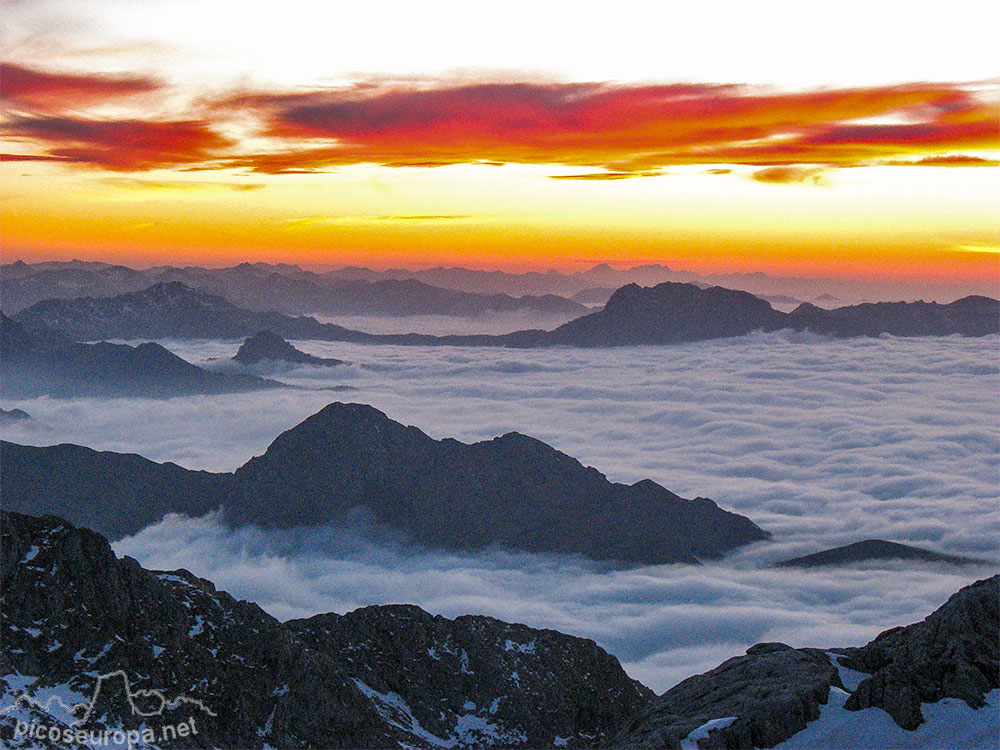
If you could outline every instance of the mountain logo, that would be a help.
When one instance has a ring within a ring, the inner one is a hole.
[[[25,707],[44,711],[52,715],[54,706],[74,718],[69,726],[79,726],[85,724],[92,716],[94,709],[102,695],[115,691],[106,687],[117,681],[133,715],[144,719],[163,715],[164,710],[187,705],[197,708],[205,714],[213,717],[217,715],[203,701],[183,695],[169,699],[161,689],[133,689],[130,679],[124,670],[116,670],[98,676],[95,686],[89,700],[68,705],[60,695],[53,695],[43,700],[39,700],[25,693],[17,697],[13,704],[0,709],[0,715],[10,715],[19,708]]]

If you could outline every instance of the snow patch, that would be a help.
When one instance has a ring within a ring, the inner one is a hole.
[[[962,748],[966,750],[994,750],[1000,746],[1000,690],[991,691],[985,695],[987,705],[979,709],[973,709],[960,699],[946,698],[936,703],[922,704],[921,709],[926,721],[913,731],[905,730],[896,725],[889,714],[877,707],[856,711],[846,711],[843,706],[850,694],[837,688],[831,688],[828,703],[820,707],[820,717],[807,725],[804,729],[776,747],[785,750],[803,750],[837,748],[841,750],[865,750],[871,748],[886,750],[939,750],[943,748]]]
[[[681,741],[680,746],[682,750],[698,750],[698,741],[709,738],[709,733],[714,730],[724,728],[729,726],[736,721],[738,717],[725,717],[708,721],[694,730],[685,738]]]
[[[450,748],[455,745],[455,740],[445,740],[431,733],[422,727],[405,700],[395,692],[382,693],[372,688],[359,679],[354,677],[353,682],[360,692],[374,702],[377,710],[381,717],[391,725],[403,730],[423,740],[434,747]]]
[[[505,641],[504,649],[509,652],[514,651],[525,654],[531,654],[535,653],[536,640],[532,639],[529,643],[525,644],[518,643],[509,639]]]
[[[871,676],[865,673],[850,669],[841,665],[840,662],[842,655],[832,652],[825,652],[832,663],[838,670],[841,681],[847,690],[852,693],[856,690],[861,681]]]

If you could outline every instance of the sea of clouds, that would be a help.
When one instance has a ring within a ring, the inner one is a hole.
[[[299,388],[250,394],[158,400],[35,399],[15,402],[37,421],[5,428],[4,438],[31,444],[74,442],[101,449],[132,452],[194,468],[229,471],[264,450],[273,438],[333,400],[368,402],[400,422],[416,425],[435,438],[485,439],[513,430],[536,436],[621,482],[650,477],[683,496],[703,495],[751,518],[775,536],[705,568],[670,566],[623,570],[572,558],[504,553],[447,554],[333,529],[278,532],[227,529],[214,519],[170,518],[115,547],[156,569],[185,567],[283,619],[386,602],[412,602],[448,617],[473,611],[593,638],[621,659],[628,672],[658,691],[763,639],[823,647],[862,644],[886,627],[921,619],[959,587],[997,568],[895,565],[843,570],[768,570],[770,562],[862,539],[882,538],[996,561],[1000,554],[1000,376],[996,337],[828,340],[810,335],[781,332],[670,347],[524,350],[370,346],[294,341],[303,350],[352,362],[337,368],[288,367],[263,371]],[[239,342],[164,341],[174,351],[196,363],[225,369]]]

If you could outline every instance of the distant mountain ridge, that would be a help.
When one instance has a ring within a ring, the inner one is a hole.
[[[744,517],[721,509],[706,498],[684,499],[648,479],[629,485],[610,483],[601,473],[535,439],[515,433],[469,445],[450,439],[436,441],[414,427],[406,427],[368,405],[334,403],[276,438],[267,451],[230,474],[210,474],[114,453],[99,453],[77,446],[28,447],[4,442],[0,448],[6,476],[0,488],[0,500],[7,509],[35,514],[58,514],[116,537],[134,533],[171,511],[199,515],[220,507],[230,523],[276,528],[352,523],[360,515],[371,523],[403,533],[423,546],[451,549],[480,549],[493,545],[534,552],[556,552],[631,563],[694,563],[770,535]]]
[[[32,329],[0,313],[0,376],[0,395],[6,398],[27,398],[43,395],[61,397],[89,395],[110,397],[129,396],[160,398],[181,395],[227,393],[282,387],[281,383],[246,374],[210,372],[185,361],[158,344],[148,343],[132,346],[103,342],[92,344],[77,343],[50,329]]]
[[[482,335],[370,334],[300,316],[243,310],[224,299],[172,282],[116,297],[42,301],[18,314],[17,319],[30,326],[54,328],[78,339],[111,338],[242,338],[266,329],[287,338],[379,344],[535,347],[555,346],[604,347],[627,345],[660,345],[739,336],[756,331],[797,330],[838,337],[873,336],[886,333],[898,336],[953,335],[979,336],[1000,333],[1000,301],[983,297],[968,297],[946,305],[925,302],[868,304],[825,310],[805,303],[788,314],[776,310],[767,302],[745,291],[667,282],[649,288],[630,284],[615,291],[604,307],[548,331],[527,330],[501,335]]]
[[[655,263],[616,269],[604,262],[576,272],[542,271],[510,272],[448,267],[376,270],[354,266],[319,272],[284,263],[244,263],[228,268],[164,266],[140,270],[104,263],[76,261],[28,264],[20,261],[0,266],[0,301],[9,315],[44,299],[89,296],[102,297],[137,291],[158,282],[179,281],[191,287],[224,297],[246,309],[279,311],[287,314],[374,315],[452,315],[471,316],[519,311],[556,318],[584,312],[565,300],[594,288],[616,289],[628,284],[651,286],[668,281],[739,289],[764,297],[794,298],[816,302],[918,299],[952,300],[972,294],[997,296],[998,284],[985,280],[979,284],[938,282],[856,280],[770,276],[764,273],[694,273]],[[606,292],[595,299],[587,296],[577,301],[589,304],[604,302]]]
[[[413,278],[349,279],[327,274],[318,274],[287,264],[272,265],[243,263],[232,268],[162,267],[139,271],[123,266],[80,263],[28,265],[20,261],[0,268],[0,297],[6,312],[17,312],[43,300],[85,297],[110,297],[138,291],[159,283],[179,282],[193,289],[222,297],[244,308],[260,311],[276,311],[291,315],[312,314],[391,317],[429,315],[472,317],[520,312],[532,314],[562,322],[587,311],[586,306],[553,294],[513,296],[499,293],[485,294],[433,286]]]

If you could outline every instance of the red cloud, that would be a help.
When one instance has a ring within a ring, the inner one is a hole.
[[[136,76],[124,76],[65,74],[40,71],[9,63],[0,63],[0,82],[6,107],[36,111],[55,112],[102,103],[110,99],[148,93],[159,89],[161,84],[149,78]]]
[[[229,105],[254,108],[265,119],[269,134],[287,139],[291,147],[284,152],[250,155],[234,164],[266,172],[317,169],[366,161],[392,166],[478,162],[511,162],[603,167],[619,173],[652,170],[673,164],[736,163],[759,165],[818,163],[836,166],[957,148],[996,148],[999,144],[996,108],[959,85],[919,84],[779,94],[726,85],[609,86],[600,84],[489,83],[472,85],[398,88],[367,87],[300,94],[249,95],[230,100]],[[330,145],[296,150],[295,141],[329,139]],[[884,125],[857,122],[890,115],[906,124]]]
[[[213,154],[230,145],[230,141],[212,130],[205,121],[92,120],[67,117],[22,117],[7,121],[0,130],[8,135],[47,145],[46,153],[36,156],[19,155],[18,160],[62,161],[93,166],[115,171],[137,171],[169,166],[200,164],[211,158]]]
[[[591,171],[578,179],[615,179],[654,173],[670,165],[850,166],[934,157],[958,150],[988,150],[1000,147],[996,93],[957,84],[916,84],[782,93],[736,85],[685,84],[632,86],[589,83],[366,84],[347,89],[289,93],[254,93],[208,101],[212,115],[163,121],[145,119],[91,120],[72,109],[156,90],[160,85],[145,77],[60,75],[7,64],[2,70],[4,93],[14,112],[2,126],[3,133],[25,140],[37,153],[16,158],[66,161],[121,171],[177,165],[242,168],[268,173],[312,171],[359,163],[427,167],[463,163],[497,164],[516,163],[585,167]],[[232,153],[232,143],[218,132],[237,109],[259,120],[261,132],[284,143],[278,150]],[[764,172],[757,179],[784,179],[796,173]]]

